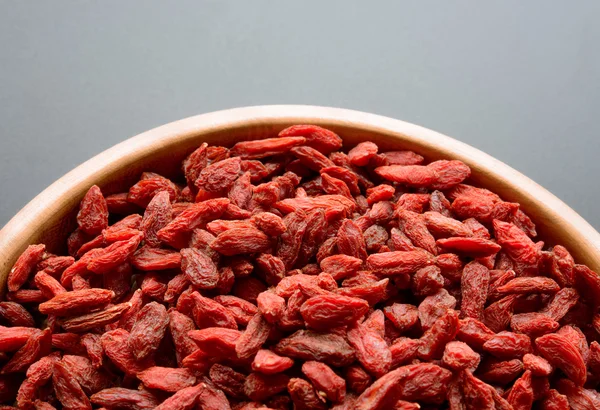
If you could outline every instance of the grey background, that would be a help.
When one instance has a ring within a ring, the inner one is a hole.
[[[239,106],[288,103],[337,106],[381,114],[417,123],[447,134],[483,150],[523,172],[567,202],[594,226],[600,228],[598,179],[600,175],[600,52],[600,3],[596,0],[568,2],[543,0],[453,1],[176,1],[64,1],[42,2],[0,0],[0,227],[42,189],[76,165],[120,141],[161,124],[200,113]]]

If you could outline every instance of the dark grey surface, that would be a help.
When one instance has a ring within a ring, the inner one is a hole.
[[[596,227],[600,227],[598,179],[600,175],[600,51],[600,2],[595,0],[571,2],[542,0],[385,2],[331,1],[188,1],[168,2],[148,1],[44,2],[0,1],[0,226],[41,190],[76,165],[120,141],[155,126],[195,114],[239,106],[282,103],[326,105],[356,109],[394,117],[435,129],[479,148],[518,169],[563,199]]]

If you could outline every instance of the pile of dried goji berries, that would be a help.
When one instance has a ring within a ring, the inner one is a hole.
[[[236,143],[232,148],[201,146],[183,161],[181,181],[172,181],[149,171],[127,192],[104,197],[98,186],[92,187],[81,202],[76,231],[68,238],[69,257],[47,254],[44,245],[32,245],[23,253],[9,275],[7,301],[0,303],[0,402],[26,409],[230,409],[468,409],[579,409],[599,409],[600,335],[600,276],[575,262],[563,245],[548,248],[535,240],[535,226],[516,203],[505,202],[491,191],[465,184],[471,170],[460,161],[440,160],[423,165],[424,158],[411,151],[380,152],[373,142],[363,142],[344,154],[341,138],[331,131],[309,124],[285,128],[276,138]]]

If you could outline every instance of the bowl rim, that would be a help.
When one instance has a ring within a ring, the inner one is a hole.
[[[163,125],[125,140],[84,162],[53,183],[22,208],[0,231],[0,272],[6,272],[15,260],[15,254],[23,250],[35,235],[40,222],[53,213],[61,211],[67,204],[66,199],[74,190],[87,189],[104,175],[109,174],[112,166],[124,157],[140,158],[174,144],[182,138],[196,138],[200,134],[249,125],[283,125],[309,123],[320,125],[332,124],[338,127],[358,128],[362,131],[386,134],[416,141],[419,146],[465,162],[479,174],[493,179],[494,183],[501,184],[502,190],[520,198],[521,206],[535,208],[540,212],[536,217],[536,225],[542,217],[543,222],[559,229],[562,235],[575,242],[567,247],[571,250],[577,245],[579,259],[573,253],[579,263],[585,263],[597,273],[600,269],[600,235],[593,227],[571,208],[543,187],[506,164],[475,148],[438,132],[404,121],[354,110],[310,105],[265,105],[236,108],[197,115]]]

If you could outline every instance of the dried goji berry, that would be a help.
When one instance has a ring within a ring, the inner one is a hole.
[[[344,220],[337,233],[337,247],[340,253],[348,255],[362,260],[366,260],[367,254],[365,241],[361,231],[354,221],[347,219]]]
[[[156,389],[171,392],[176,392],[184,388],[192,386],[196,383],[196,378],[190,370],[184,368],[178,369],[160,367],[154,366],[156,367],[151,367],[137,374],[138,379],[143,383],[145,387],[152,389]]]
[[[285,276],[286,272],[286,268],[285,264],[282,259],[274,255],[264,253],[266,254],[261,254],[256,258],[255,263],[258,269],[258,272],[262,275],[262,279],[270,285],[277,285]]]
[[[127,200],[128,201],[143,208],[147,207],[147,206],[154,196],[156,194],[161,191],[165,191],[169,192],[170,201],[174,201],[180,195],[180,189],[172,181],[157,174],[152,174],[145,178],[142,174],[142,179],[129,189]]]
[[[467,264],[463,270],[461,282],[462,299],[461,306],[461,314],[465,317],[470,317],[476,319],[481,320],[485,303],[487,299],[490,280],[489,270],[484,266],[474,261]]]
[[[190,282],[199,289],[212,289],[217,286],[219,278],[217,268],[211,258],[200,250],[192,248],[181,249],[181,268]]]
[[[490,383],[495,383],[504,385],[513,381],[523,372],[524,366],[522,361],[518,359],[506,360],[506,361],[489,357],[487,359],[483,360],[478,369],[477,374],[480,379]]]
[[[385,252],[369,255],[367,259],[368,266],[377,274],[382,275],[389,276],[416,272],[417,270],[434,263],[433,256],[424,251],[419,250],[403,252],[405,251]]]
[[[79,384],[64,364],[60,362],[54,363],[52,379],[55,393],[57,397],[64,409],[92,409],[91,403]]]
[[[287,229],[285,224],[281,217],[272,213],[266,212],[260,212],[253,215],[251,219],[254,224],[265,233],[270,236],[278,236],[284,233]]]
[[[43,271],[39,271],[34,278],[35,283],[38,289],[40,289],[46,298],[51,299],[58,294],[65,293],[66,289],[60,284],[60,282],[53,277],[47,274]]]
[[[287,386],[289,379],[287,375],[281,373],[279,374],[268,375],[252,372],[246,379],[244,385],[244,392],[251,400],[258,401],[263,401],[268,398],[285,390]]]
[[[242,359],[248,359],[257,353],[266,341],[271,330],[271,326],[260,314],[256,314],[249,322],[246,329],[237,341],[235,349],[238,357]]]
[[[549,275],[558,282],[561,287],[572,286],[574,282],[573,269],[574,271],[574,262],[573,258],[567,250],[566,248],[560,245],[555,245],[550,254],[549,253],[550,258]]]
[[[193,307],[193,314],[196,325],[200,328],[211,327],[215,326],[224,327],[232,329],[237,329],[237,325],[234,317],[230,311],[222,305],[212,299],[201,296],[196,290],[191,295],[194,304]]]
[[[355,358],[354,350],[346,341],[343,337],[335,334],[323,333],[318,333],[306,330],[300,330],[288,337],[284,338],[274,347],[274,351],[281,355],[299,359],[319,361],[335,366],[343,366],[352,363]]]
[[[483,323],[495,332],[499,332],[507,328],[510,322],[517,297],[516,295],[509,295],[491,304],[484,310]]]
[[[428,360],[441,358],[445,345],[455,337],[458,331],[459,325],[458,313],[456,311],[449,309],[445,314],[435,321],[431,327],[425,332],[421,339],[421,343],[418,352],[421,359]]]
[[[526,335],[503,331],[498,333],[484,343],[483,350],[499,358],[506,359],[521,357],[525,354],[531,352],[531,343],[530,338]]]
[[[285,311],[286,305],[285,299],[270,291],[266,291],[259,294],[257,300],[258,310],[268,323],[275,324],[283,317]]]
[[[196,345],[189,336],[188,332],[195,329],[192,319],[185,315],[175,310],[171,310],[168,312],[169,316],[169,327],[170,333],[175,349],[178,364],[181,365],[182,360],[196,349]]]
[[[495,409],[495,407],[492,390],[485,383],[473,376],[473,374],[468,370],[466,370],[461,373],[462,385],[462,389],[465,405],[467,409]]]
[[[107,408],[116,408],[121,407],[125,408],[148,409],[154,409],[159,403],[158,399],[150,392],[146,390],[136,390],[119,387],[111,387],[98,392],[92,395],[90,399],[93,404]]]
[[[210,369],[209,374],[211,381],[228,395],[235,399],[242,399],[245,397],[244,388],[245,375],[237,372],[230,367],[219,364],[214,364]]]
[[[326,154],[339,150],[342,146],[342,139],[336,134],[330,130],[314,125],[294,125],[283,130],[279,134],[279,138],[300,137],[304,137],[306,140],[306,145],[310,146]]]
[[[452,376],[451,372],[433,364],[427,363],[423,363],[401,367],[390,372],[376,381],[362,393],[355,403],[355,410],[380,409],[390,408],[397,400],[420,401],[427,403],[442,403],[446,397],[446,390]]]
[[[184,388],[178,391],[173,395],[168,398],[159,405],[154,408],[158,410],[189,410],[193,408],[197,402],[200,395],[206,387],[206,385],[202,383],[198,384],[199,385]]]
[[[521,410],[530,409],[532,405],[534,399],[533,395],[533,391],[531,383],[531,371],[525,371],[525,373],[515,382],[508,395],[507,400],[516,410]]]
[[[405,234],[411,241],[414,245],[427,251],[432,254],[437,254],[436,241],[427,228],[425,223],[421,217],[414,212],[407,210],[401,209],[396,211],[399,219],[400,226]]]
[[[584,298],[592,302],[596,306],[598,305],[600,298],[600,276],[595,272],[588,268],[588,266],[576,264],[574,268],[575,287]]]
[[[70,332],[85,332],[106,325],[113,323],[120,319],[131,307],[131,303],[127,302],[108,307],[103,310],[94,312],[79,316],[75,316],[59,319],[58,322],[63,329]]]
[[[539,356],[534,355],[528,353],[523,356],[523,362],[525,369],[531,371],[533,376],[548,376],[552,373],[553,369],[552,365],[545,359]]]
[[[80,229],[84,232],[90,235],[97,235],[108,226],[108,209],[106,201],[99,187],[94,184],[88,191],[80,203],[80,209],[77,215],[77,222]]]
[[[87,265],[87,269],[97,274],[101,274],[109,272],[125,262],[130,258],[138,247],[142,239],[142,234],[133,237],[127,240],[119,241],[115,242],[102,250],[88,261]]]
[[[89,395],[108,387],[112,386],[112,380],[109,374],[103,369],[97,369],[93,367],[91,361],[86,357],[75,355],[64,355],[60,361],[60,362],[77,381],[85,393]]]
[[[216,198],[193,204],[188,207],[163,228],[157,232],[157,238],[163,242],[169,245],[179,249],[187,247],[194,229],[204,227],[206,223],[218,218],[225,212],[229,203],[228,198]]]
[[[287,357],[283,357],[276,354],[270,350],[261,349],[257,353],[252,363],[252,370],[265,374],[274,374],[283,372],[293,366],[294,362],[293,360]]]
[[[147,361],[137,362],[128,344],[129,332],[123,329],[116,329],[102,334],[101,339],[101,344],[106,355],[120,370],[129,375],[133,376],[152,365]]]
[[[426,166],[416,165],[391,165],[387,166],[382,166],[375,169],[375,172],[384,179],[394,182],[397,182],[408,186],[420,188],[428,187],[435,183],[436,179],[436,173],[434,169]]]
[[[502,247],[493,241],[478,237],[452,237],[450,238],[444,238],[436,240],[436,244],[446,251],[453,252],[463,255],[474,257],[476,258],[489,256],[497,253]]]
[[[365,323],[359,324],[348,331],[348,340],[355,350],[357,358],[364,368],[372,374],[378,377],[382,376],[391,368],[392,360],[391,352],[382,335],[372,329]]]
[[[456,298],[449,294],[446,289],[440,289],[436,294],[426,297],[418,307],[418,311],[420,323],[423,329],[428,329],[442,316],[449,310],[455,308],[457,303]]]
[[[532,240],[521,230],[513,224],[496,220],[493,222],[495,237],[498,242],[513,260],[529,264],[536,264],[539,258],[539,252]]]
[[[344,400],[346,389],[346,384],[343,378],[339,376],[327,365],[319,362],[311,361],[307,361],[302,366],[302,371],[306,377],[310,380],[313,385],[319,392],[323,392],[327,398],[329,400],[333,402],[341,402]]]
[[[551,333],[557,330],[559,326],[559,323],[547,316],[540,313],[532,312],[530,313],[526,313],[516,314],[512,316],[510,324],[512,330],[516,332],[527,334],[531,336],[541,335],[547,333]]]
[[[417,165],[421,164],[424,160],[422,156],[412,151],[405,150],[403,151],[388,151],[381,154],[388,160],[389,165]]]
[[[167,312],[164,306],[155,302],[150,302],[139,311],[137,319],[130,333],[128,340],[128,344],[133,354],[137,360],[142,360],[152,356],[157,349],[165,333],[169,320]]]
[[[169,192],[165,191],[161,191],[154,196],[146,208],[140,228],[144,233],[144,240],[147,245],[154,247],[160,246],[161,242],[157,237],[157,232],[168,224],[172,219],[172,210]]]
[[[365,314],[369,308],[369,304],[365,301],[361,299],[338,295],[320,295],[308,299],[301,307],[300,312],[308,327],[318,330],[326,330],[338,326],[348,326],[353,324]]]
[[[231,150],[231,154],[235,156],[239,156],[245,159],[258,159],[285,153],[289,151],[292,148],[303,144],[308,140],[299,134],[290,134],[289,136],[277,138],[271,138],[260,140],[248,141],[244,141],[236,143]]]
[[[324,192],[328,194],[335,195],[341,195],[346,197],[352,199],[352,195],[348,187],[345,182],[339,179],[333,177],[326,173],[322,173],[321,178],[321,184]]]
[[[377,202],[391,200],[395,192],[395,188],[390,185],[386,184],[382,184],[367,190],[367,201],[368,205],[372,205]]]
[[[569,409],[569,402],[567,396],[560,394],[557,390],[551,389],[547,395],[542,400],[539,405],[541,410],[564,410]]]
[[[321,168],[330,167],[335,165],[331,160],[317,150],[309,146],[302,146],[298,147],[295,147],[289,150],[291,153],[298,158],[303,165],[315,171],[319,171]]]
[[[535,345],[541,355],[554,366],[560,369],[578,386],[582,386],[586,380],[586,366],[583,357],[577,347],[570,342],[567,338],[558,334],[554,333],[541,336],[535,340]]]
[[[291,397],[294,404],[294,409],[301,410],[324,410],[327,408],[322,398],[317,393],[311,384],[305,380],[298,378],[292,378],[287,385],[287,390]]]
[[[140,211],[140,207],[133,203],[128,201],[128,192],[123,192],[125,193],[120,193],[106,196],[105,199],[107,204],[107,208],[110,214],[127,215],[135,213]]]
[[[7,282],[8,291],[14,292],[20,289],[25,284],[36,265],[41,261],[46,248],[45,245],[29,245],[19,257],[8,275]]]
[[[236,228],[234,229],[230,229],[218,235],[216,239],[210,244],[211,248],[224,255],[229,256],[241,254],[266,252],[271,246],[271,242],[265,233],[255,228]]]
[[[442,359],[442,363],[453,370],[469,369],[473,372],[479,364],[480,360],[480,355],[472,350],[466,343],[455,341],[450,341],[445,347]]]
[[[34,327],[35,323],[33,318],[29,312],[21,305],[14,302],[5,301],[0,303],[0,317],[4,322],[8,322],[9,325],[13,327]]]
[[[508,294],[517,294],[540,293],[555,293],[560,289],[557,283],[550,278],[542,277],[520,277],[511,280],[497,289],[498,292]]]
[[[58,294],[51,299],[39,305],[39,312],[47,315],[66,316],[70,316],[84,313],[107,306],[110,303],[113,296],[113,292],[105,289],[96,288],[77,291],[65,292]]]

